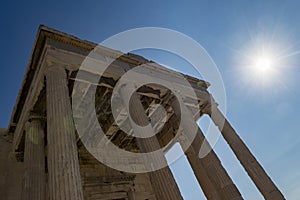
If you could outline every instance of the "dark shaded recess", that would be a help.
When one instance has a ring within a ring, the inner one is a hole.
[[[35,48],[32,54],[33,55],[30,67],[29,68],[28,72],[27,72],[23,81],[25,83],[20,94],[20,101],[18,102],[16,111],[17,111],[14,115],[13,119],[13,123],[17,123],[19,119],[23,109],[25,103],[26,97],[29,91],[31,82],[32,82],[39,58],[41,57],[42,52],[40,48]],[[45,42],[45,39],[41,40],[38,40],[38,42],[36,45],[37,47],[44,46]],[[12,132],[14,132],[14,130],[9,130]]]
[[[46,89],[44,86],[40,93],[38,97],[38,99],[32,111],[37,114],[41,116],[46,117]]]
[[[24,156],[25,140],[25,130],[22,135],[20,143],[17,150],[15,151],[15,155],[18,162],[23,162],[24,160]]]
[[[154,94],[158,96],[160,96],[160,90],[156,90],[151,87],[150,87],[147,85],[143,85],[143,86],[137,89],[138,94],[139,92],[144,93],[150,93]],[[154,84],[149,84],[152,85]]]
[[[102,128],[105,133],[114,122],[114,119],[112,114],[110,102],[111,98],[111,91],[103,96],[97,95],[100,93],[98,86],[95,98],[96,105],[95,105],[98,121]],[[125,149],[132,152],[132,143],[135,143],[136,139],[119,129],[116,134],[112,135],[110,139],[113,143],[121,148]],[[159,103],[167,110],[167,102],[163,102],[159,99],[156,99],[145,96],[140,96],[141,102],[146,113],[149,116],[149,110],[146,112],[152,102]],[[145,85],[137,89],[137,93],[150,93],[154,94],[159,97],[161,97],[160,90],[155,90],[152,86],[156,84],[148,84],[150,85]],[[120,77],[117,78],[117,80],[110,78],[101,77],[101,78],[98,84],[103,83],[107,84],[114,87]],[[169,127],[174,125],[170,123],[166,123],[160,134],[156,136],[162,136],[163,132],[167,131],[171,128],[174,129],[174,133],[176,133],[175,130],[179,127]],[[115,65],[119,62],[126,59],[127,54],[119,58],[111,64]],[[150,117],[148,117],[149,124],[151,122]],[[140,55],[135,58],[140,58]],[[137,148],[136,144],[133,145]],[[100,104],[102,106],[96,106]],[[132,68],[134,67],[136,66],[132,66]],[[162,87],[161,85],[158,86]],[[168,90],[167,88],[164,89]],[[139,63],[142,64],[142,62]]]
[[[108,130],[111,127],[114,122],[114,119],[111,108],[111,95],[112,95],[111,91],[107,92],[105,93],[107,94],[102,94],[102,96],[98,95],[100,92],[100,88],[102,87],[97,87],[97,90],[95,100],[96,104],[95,105],[96,113],[98,121],[102,129],[106,134]],[[112,135],[111,138],[108,137],[115,145],[125,149],[129,151],[136,151],[137,147],[132,141],[134,141],[133,140],[132,136],[128,136],[126,133],[119,129],[116,134]],[[122,143],[120,142],[125,141]]]

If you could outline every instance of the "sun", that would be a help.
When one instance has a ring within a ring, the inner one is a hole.
[[[268,53],[269,54],[263,53],[265,54],[262,53],[257,56],[253,56],[251,60],[253,61],[250,63],[249,64],[249,69],[248,71],[251,75],[252,80],[256,80],[257,82],[264,83],[264,84],[270,81],[274,80],[274,73],[276,70],[276,60],[272,54]]]
[[[278,67],[279,65],[276,52],[270,50],[268,51],[264,50],[257,50],[248,54],[247,59],[243,60],[243,64],[239,65],[239,72],[240,77],[238,78],[242,81],[241,83],[245,86],[249,87],[255,91],[264,91],[272,89],[278,83],[276,83],[279,78],[279,74]]]
[[[246,91],[256,96],[261,94],[261,97],[270,97],[274,94],[278,94],[280,92],[288,90],[288,82],[293,81],[286,77],[292,75],[292,69],[297,65],[296,56],[300,56],[300,50],[297,49],[298,41],[296,44],[280,32],[278,34],[279,38],[272,33],[272,35],[264,32],[259,32],[253,35],[250,34],[249,40],[239,47],[239,49],[231,48],[234,54],[233,61],[234,66],[233,70],[235,77],[234,84]]]
[[[261,72],[267,72],[271,70],[272,68],[272,60],[270,58],[266,57],[258,57],[255,62],[255,66],[256,70],[260,71]]]

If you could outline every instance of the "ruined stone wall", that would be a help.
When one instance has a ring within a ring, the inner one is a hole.
[[[22,187],[23,173],[23,163],[21,162],[17,162],[14,157],[11,153],[11,141],[9,137],[6,129],[0,129],[0,199],[11,200],[21,200]]]

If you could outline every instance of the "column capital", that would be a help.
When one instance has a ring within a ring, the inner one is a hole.
[[[217,103],[214,101],[208,101],[201,109],[200,107],[200,111],[201,113],[211,115],[213,111],[213,109],[217,108],[218,107],[218,103]]]
[[[51,62],[52,63],[47,63],[44,73],[46,77],[51,73],[56,72],[60,73],[62,75],[66,75],[66,73],[65,73],[67,68],[68,68],[66,64],[57,63]]]
[[[30,111],[32,112],[29,112],[28,119],[29,122],[35,121],[36,120],[40,120],[38,121],[44,122],[46,120],[46,116],[43,115],[35,112]]]
[[[31,124],[33,122],[40,122],[42,126],[43,126],[43,125],[46,121],[46,116],[44,116],[35,112],[30,111],[27,117],[27,122],[25,124],[25,130],[28,130],[29,127],[31,127],[30,123]]]

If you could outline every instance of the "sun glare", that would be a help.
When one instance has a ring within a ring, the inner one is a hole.
[[[253,56],[252,59],[252,63],[249,63],[249,68],[250,68],[248,72],[252,73],[251,74],[252,80],[256,80],[258,82],[266,84],[266,83],[275,78],[274,75],[275,70],[276,66],[276,61],[273,56],[272,57],[270,53],[268,54],[262,54],[259,56]]]
[[[279,66],[281,65],[278,60],[276,52],[272,51],[272,49],[267,50],[263,48],[261,49],[255,49],[256,51],[249,52],[247,59],[244,60],[243,65],[240,65],[240,69],[241,75],[240,79],[246,84],[252,88],[256,91],[260,90],[263,91],[270,89],[273,89],[275,82],[279,79],[278,74],[279,76]]]
[[[262,85],[262,84],[265,85],[272,82],[276,77],[275,76],[276,72],[276,68],[277,62],[276,64],[276,59],[268,54],[268,56],[264,56],[264,55],[253,57],[252,62],[252,64],[250,64],[248,72],[252,73],[251,74],[252,80],[255,80]]]
[[[239,46],[239,49],[228,47],[234,51],[234,68],[236,76],[236,80],[237,86],[243,89],[246,89],[254,95],[261,94],[265,97],[271,97],[272,95],[288,89],[288,82],[293,80],[286,77],[292,75],[292,70],[297,64],[296,58],[300,53],[299,46],[300,42],[293,41],[285,31],[279,27],[275,30],[267,30],[256,32],[248,32],[249,36],[248,40],[243,44]]]
[[[272,65],[272,60],[271,62],[270,58],[266,57],[261,57],[257,59],[255,64],[256,70],[263,72],[267,72],[271,69]]]

